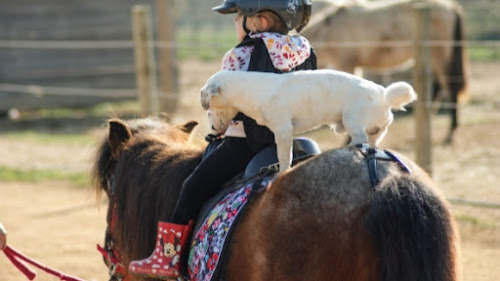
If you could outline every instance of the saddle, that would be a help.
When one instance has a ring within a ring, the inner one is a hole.
[[[267,146],[257,153],[247,165],[244,171],[224,185],[221,191],[205,203],[201,211],[194,229],[195,233],[199,227],[200,219],[203,219],[215,204],[223,198],[224,196],[238,188],[244,183],[254,181],[269,175],[273,174],[279,170],[276,148],[276,144]],[[322,152],[316,142],[308,138],[301,137],[293,139],[293,148],[292,153],[293,155],[292,166]]]
[[[227,253],[225,242],[230,240],[234,227],[237,223],[237,219],[245,210],[247,203],[251,201],[255,195],[266,189],[269,184],[274,180],[276,173],[279,170],[275,144],[266,147],[254,156],[242,173],[226,184],[220,192],[204,204],[194,228],[188,264],[188,269],[191,281],[204,280],[219,280],[224,274],[225,257]],[[307,138],[295,138],[293,142],[293,165],[320,153],[318,145],[313,141]]]

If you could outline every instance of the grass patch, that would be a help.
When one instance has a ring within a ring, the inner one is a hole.
[[[53,180],[68,181],[73,185],[77,187],[85,187],[89,185],[90,180],[88,175],[84,173],[70,172],[57,170],[41,169],[30,169],[28,170],[16,169],[3,166],[0,166],[0,182],[40,182],[44,181]]]
[[[23,112],[26,117],[33,118],[74,118],[78,117],[83,118],[90,116],[106,116],[108,117],[126,115],[136,115],[140,114],[141,109],[138,101],[126,101],[122,102],[113,102],[101,103],[94,106],[79,108],[46,108]]]
[[[469,215],[462,214],[458,214],[454,216],[458,221],[462,222],[466,222],[480,227],[483,228],[496,228],[500,227],[500,225],[497,223],[493,221],[489,221],[481,219],[480,218]]]
[[[2,135],[2,138],[10,140],[20,140],[32,142],[42,144],[63,144],[80,145],[85,146],[96,142],[96,138],[90,135],[84,134],[74,134],[52,133],[43,133],[32,131],[12,131],[14,132],[9,132]]]
[[[489,47],[483,47],[479,46],[477,47],[469,47],[468,51],[469,55],[469,59],[472,61],[479,62],[485,62],[500,61],[500,50],[499,48]]]
[[[127,101],[123,102],[107,103],[102,103],[89,108],[88,113],[89,115],[98,116],[114,117],[118,116],[131,115],[139,115],[141,112],[140,102],[136,101]]]
[[[198,30],[186,28],[177,32],[177,39],[180,46],[177,53],[180,60],[191,58],[199,59],[203,61],[208,61],[219,60],[223,57],[224,53],[236,45],[237,41],[235,34],[234,29],[213,30],[213,28],[205,28]]]

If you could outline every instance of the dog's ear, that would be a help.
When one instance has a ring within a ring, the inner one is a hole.
[[[213,95],[214,96],[219,95],[220,91],[221,91],[221,87],[219,83],[215,81],[211,81],[206,84],[201,90],[201,101],[202,107],[207,111],[210,107],[210,101]]]

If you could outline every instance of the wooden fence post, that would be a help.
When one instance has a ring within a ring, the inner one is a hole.
[[[151,8],[146,5],[134,5],[132,8],[132,27],[134,43],[136,78],[138,92],[138,96],[141,106],[141,112],[144,117],[158,115],[158,97],[156,71],[152,35],[152,29]]]
[[[161,112],[170,113],[175,112],[178,106],[179,94],[179,72],[177,62],[177,49],[175,45],[176,40],[175,31],[176,24],[175,21],[175,8],[174,10],[175,0],[156,0],[157,20],[157,25],[158,41],[162,44],[158,51],[159,52],[160,72],[160,82],[159,105]]]
[[[432,173],[432,156],[431,119],[431,112],[430,108],[431,100],[431,76],[430,53],[430,48],[427,43],[430,39],[430,7],[424,4],[420,5],[418,3],[415,7],[416,24],[415,51],[414,85],[418,98],[415,104],[416,138],[416,163],[420,165],[423,169],[431,175]]]

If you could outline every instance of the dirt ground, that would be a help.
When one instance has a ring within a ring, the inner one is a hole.
[[[497,79],[500,72],[500,63],[472,64],[470,88],[470,103],[461,106],[461,124],[452,145],[442,145],[449,120],[443,115],[435,115],[432,122],[433,156],[433,177],[440,189],[450,201],[460,229],[463,261],[463,281],[497,281],[500,274],[500,150],[500,84]],[[86,280],[107,280],[107,270],[95,245],[102,242],[104,236],[106,203],[95,204],[94,194],[83,188],[76,188],[65,182],[51,181],[39,183],[0,182],[0,220],[9,231],[8,242],[11,246],[48,266]],[[16,168],[33,168],[64,169],[72,171],[89,171],[96,143],[104,133],[103,120],[99,120],[95,125],[84,127],[88,134],[95,136],[96,141],[87,144],[41,145],[28,140],[11,142],[0,135],[0,165]],[[201,140],[206,132],[206,123],[203,110],[199,107],[198,92],[208,77],[218,69],[218,65],[192,61],[183,64],[181,70],[182,100],[179,113],[171,116],[174,123],[195,119],[201,122],[195,137]],[[414,158],[415,135],[414,130],[414,120],[409,116],[403,116],[396,119],[382,145]],[[323,150],[341,146],[345,136],[337,136],[326,130],[316,130],[305,135],[318,141]],[[0,281],[26,280],[6,258],[0,255]],[[39,270],[37,280],[60,280]],[[21,121],[2,125],[14,128],[27,125]],[[62,131],[76,124],[57,124]]]

